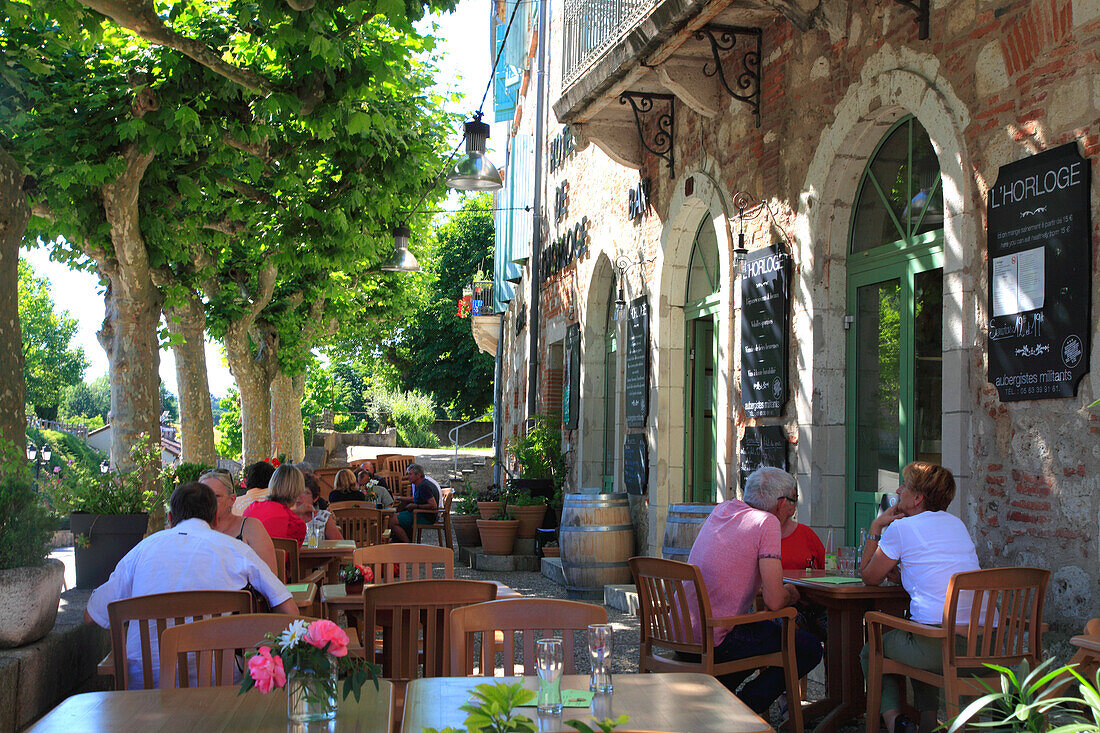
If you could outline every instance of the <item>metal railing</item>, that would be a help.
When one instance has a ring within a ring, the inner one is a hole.
[[[452,428],[448,432],[448,437],[452,442],[454,449],[454,454],[452,476],[457,479],[459,475],[458,466],[459,449],[467,447],[484,439],[493,436],[493,431],[477,437],[460,445],[458,439],[461,428],[474,423],[481,422],[484,417],[479,417],[465,422]]]
[[[89,435],[89,429],[86,425],[41,419],[34,416],[28,415],[26,419],[27,426],[36,428],[45,429],[68,433],[82,438],[87,439]]]
[[[562,89],[567,88],[598,57],[616,41],[637,25],[647,10],[657,4],[655,0],[566,0],[564,11],[562,79]]]

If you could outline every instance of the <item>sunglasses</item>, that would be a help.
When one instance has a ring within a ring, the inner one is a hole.
[[[798,495],[792,496],[784,496],[780,498],[786,499],[789,503],[794,504],[798,504]]]

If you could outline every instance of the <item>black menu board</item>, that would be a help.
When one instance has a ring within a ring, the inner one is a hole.
[[[625,412],[628,427],[645,427],[648,415],[649,367],[649,310],[647,300],[644,296],[630,302],[627,314],[625,362]]]
[[[1002,401],[1075,397],[1079,381],[1089,370],[1091,287],[1090,164],[1079,152],[1077,143],[1070,143],[1001,167],[988,196],[988,380],[995,386]]]
[[[562,404],[563,420],[563,428],[572,430],[577,428],[579,407],[580,355],[580,325],[575,323],[567,326],[565,341],[565,372],[563,382],[563,400]]]
[[[784,427],[779,425],[751,426],[745,428],[745,432],[740,444],[740,470],[742,488],[749,474],[758,468],[767,466],[788,470],[787,435]]]
[[[755,250],[746,257],[742,280],[741,346],[742,352],[741,388],[743,405],[748,417],[780,416],[787,398],[787,377],[789,277],[789,258],[776,246]]]
[[[648,481],[648,452],[645,434],[633,433],[626,435],[624,442],[624,451],[623,484],[628,494],[646,494]]]

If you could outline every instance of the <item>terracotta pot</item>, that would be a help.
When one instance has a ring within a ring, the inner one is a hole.
[[[57,559],[48,559],[43,565],[31,567],[19,567],[0,571],[0,648],[20,647],[37,641],[48,634],[53,627],[58,611],[64,576],[64,565]]]
[[[500,509],[502,502],[498,501],[478,501],[477,504],[481,518],[487,520],[496,514]]]
[[[520,523],[517,537],[525,539],[533,539],[536,535],[536,531],[540,526],[547,509],[546,505],[518,506],[513,505],[509,507],[513,515]]]
[[[542,549],[542,553],[543,557],[560,557],[560,548],[556,546],[544,546]]]
[[[452,525],[456,539],[460,546],[465,547],[472,547],[479,546],[481,542],[480,536],[476,522],[478,518],[477,515],[452,515]]]
[[[349,596],[360,595],[363,591],[364,583],[361,581],[354,583],[345,583],[346,595]]]
[[[481,538],[482,546],[486,555],[508,555],[512,553],[519,525],[519,520],[477,520],[477,524]]]

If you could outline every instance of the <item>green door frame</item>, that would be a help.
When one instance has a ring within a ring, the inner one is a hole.
[[[604,431],[602,489],[603,493],[614,493],[615,485],[614,465],[617,448],[616,434],[617,398],[617,367],[616,360],[617,342],[615,329],[611,328],[605,336],[604,361]]]
[[[712,452],[712,462],[716,458],[717,442],[717,414],[708,426],[704,426],[705,420],[692,403],[695,382],[704,378],[701,362],[694,359],[693,349],[698,347],[694,340],[695,321],[708,318],[712,321],[711,360],[714,377],[711,382],[711,399],[712,410],[716,409],[718,402],[718,341],[721,306],[721,296],[715,293],[685,306],[685,373],[688,378],[688,388],[684,390],[684,414],[692,419],[685,419],[684,454],[685,469],[683,493],[684,501],[709,503],[716,501],[716,484],[711,488],[709,497],[696,496],[696,473],[699,469],[696,463],[693,447],[693,436],[705,428],[709,429]]]

